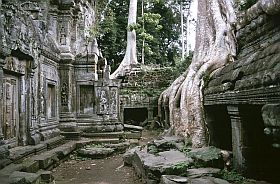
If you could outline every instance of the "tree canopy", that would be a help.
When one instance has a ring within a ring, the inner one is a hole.
[[[112,71],[114,71],[119,65],[125,55],[126,43],[126,35],[127,29],[135,29],[137,34],[137,57],[139,62],[141,62],[143,42],[144,41],[145,64],[157,64],[164,66],[174,65],[176,58],[180,57],[181,48],[180,32],[180,15],[179,2],[173,1],[168,2],[155,0],[144,0],[138,3],[137,20],[137,24],[132,27],[127,27],[127,23],[129,3],[128,1],[116,0],[106,0],[101,2],[97,1],[98,26],[98,30],[96,35],[99,45],[104,57],[111,63]],[[142,13],[141,8],[143,2],[144,6],[144,10]]]

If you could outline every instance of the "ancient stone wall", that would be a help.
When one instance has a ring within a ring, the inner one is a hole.
[[[158,114],[157,105],[157,101],[161,92],[170,84],[174,77],[172,72],[172,68],[160,68],[154,67],[150,68],[149,66],[145,68],[135,68],[124,77],[126,78],[123,79],[120,91],[120,110],[121,120],[125,123],[134,123],[138,124],[146,120],[151,121],[156,120]],[[135,113],[134,117],[124,117],[127,115]],[[136,114],[140,114],[138,119]]]
[[[279,147],[280,143],[279,124],[280,120],[278,115],[279,111],[280,97],[280,67],[279,63],[280,57],[280,26],[279,21],[280,15],[279,6],[279,2],[271,0],[267,1],[259,0],[257,3],[247,10],[240,12],[238,16],[239,20],[236,26],[237,30],[236,34],[238,46],[238,54],[236,60],[228,65],[212,74],[209,81],[208,86],[204,91],[204,101],[207,123],[210,133],[210,142],[216,146],[225,145],[224,140],[230,140],[225,147],[233,150],[234,167],[241,172],[256,177],[272,179],[274,173],[272,169],[278,168],[280,161],[276,155],[280,153]],[[218,132],[220,131],[227,132],[227,135]]]
[[[94,94],[94,82],[98,80],[97,73],[97,61],[100,54],[97,45],[96,40],[88,33],[93,27],[95,14],[94,10],[95,4],[95,0],[67,1],[60,1],[46,0],[34,1],[22,0],[18,1],[12,0],[9,1],[5,0],[0,3],[0,97],[0,145],[6,144],[12,147],[20,145],[37,144],[41,141],[55,137],[62,133],[66,135],[71,133],[75,136],[79,135],[78,131],[79,127],[76,122],[78,114],[88,114],[92,116],[96,114],[95,106],[96,104]],[[92,100],[87,104],[80,105],[86,99],[83,95],[90,96]]]

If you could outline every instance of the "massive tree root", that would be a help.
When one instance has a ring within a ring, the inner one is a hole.
[[[195,51],[192,62],[187,70],[172,83],[170,87],[165,90],[160,96],[159,101],[160,109],[168,107],[169,114],[165,115],[169,117],[169,122],[173,131],[177,134],[191,139],[193,147],[200,147],[205,146],[207,142],[206,135],[206,128],[203,104],[203,96],[202,91],[207,81],[213,72],[218,69],[233,61],[236,54],[236,42],[234,32],[234,26],[236,19],[232,0],[204,0],[199,2],[198,11],[198,20]]]

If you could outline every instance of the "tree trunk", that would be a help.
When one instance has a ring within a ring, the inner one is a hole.
[[[206,130],[203,103],[203,89],[206,82],[204,79],[208,79],[215,70],[224,66],[229,62],[233,62],[233,59],[236,54],[236,44],[233,26],[236,20],[232,0],[203,0],[199,2],[198,11],[198,20],[196,36],[196,45],[192,62],[187,70],[177,79],[173,83],[169,88],[164,91],[159,100],[159,104],[163,106],[167,101],[169,105],[170,126],[177,135],[181,135],[190,138],[192,141],[193,147],[201,147],[206,145]]]
[[[128,28],[127,35],[127,43],[126,52],[124,57],[120,65],[117,69],[117,70],[109,77],[113,79],[119,77],[117,76],[121,76],[125,75],[125,71],[130,70],[132,65],[137,64],[136,45],[136,34],[135,30],[129,30]],[[130,0],[129,10],[128,21],[128,27],[131,25],[136,24],[137,12],[137,0]]]

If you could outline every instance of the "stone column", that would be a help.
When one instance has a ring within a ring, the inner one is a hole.
[[[232,105],[231,106],[227,106],[227,110],[230,117],[232,130],[232,139],[233,159],[233,165],[236,170],[241,173],[244,173],[245,169],[245,159],[244,154],[242,150],[244,145],[244,134],[242,126],[242,117],[240,113],[240,109],[238,106]]]
[[[65,136],[70,139],[75,139],[79,138],[79,133],[77,128],[75,112],[75,101],[76,95],[75,90],[74,69],[73,64],[72,66],[71,62],[67,62],[66,64],[60,64],[59,68],[60,82],[60,123],[59,127],[61,131],[61,134]]]
[[[3,120],[2,122],[3,118],[3,113],[2,115],[3,109],[2,110],[3,106],[3,82],[4,74],[3,69],[4,61],[1,57],[0,60],[0,145],[1,145],[4,139],[3,130],[2,131],[3,124],[2,126]]]
[[[148,121],[153,121],[154,120],[153,117],[154,119],[153,114],[153,107],[149,107],[147,108],[148,112]]]

